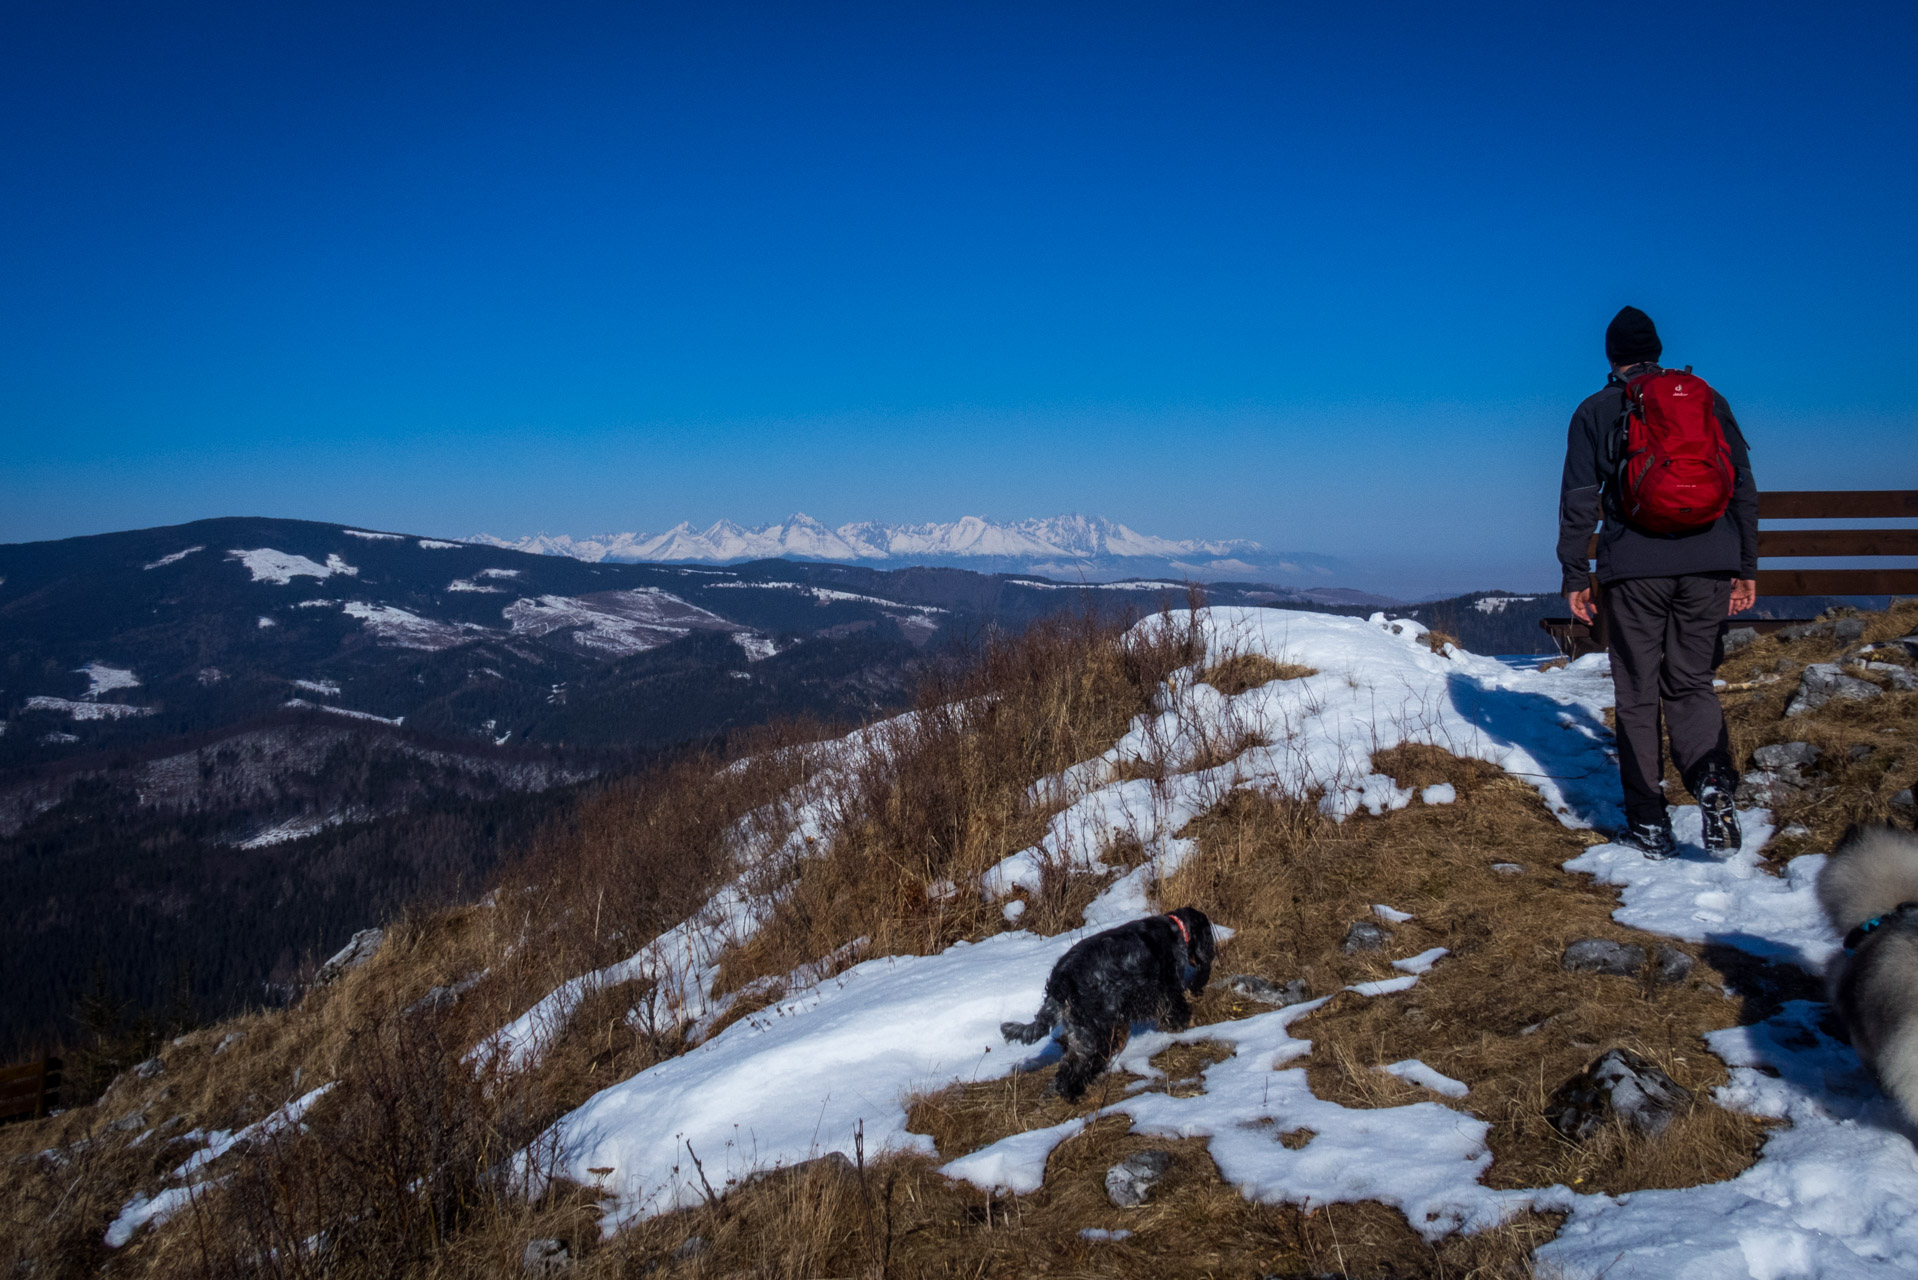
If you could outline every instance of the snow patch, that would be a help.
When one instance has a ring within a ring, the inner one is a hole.
[[[1374,1069],[1448,1097],[1461,1098],[1469,1095],[1469,1086],[1443,1074],[1416,1059],[1407,1059],[1401,1061],[1378,1066]]]
[[[296,687],[311,692],[325,696],[338,697],[341,692],[341,688],[336,682],[321,680],[293,679],[290,683]]]
[[[516,600],[502,611],[514,634],[540,637],[564,630],[570,631],[572,643],[582,648],[621,657],[666,645],[697,630],[736,631],[736,624],[657,588],[648,587],[596,593],[578,598],[550,595]]]
[[[417,544],[424,549],[460,549],[468,544],[450,541],[431,539],[420,539]]]
[[[231,550],[226,558],[238,561],[248,569],[253,581],[283,585],[290,584],[294,577],[306,576],[321,579],[336,575],[357,576],[360,569],[350,565],[336,554],[329,554],[324,565],[303,556],[266,548],[251,550]]]
[[[204,545],[195,545],[159,558],[142,566],[144,570],[152,570],[176,563],[190,555],[205,549]]]
[[[1502,614],[1511,604],[1530,603],[1540,598],[1535,596],[1502,596],[1481,598],[1474,603],[1474,609],[1485,614]]]
[[[125,704],[76,701],[62,698],[36,695],[26,699],[24,710],[43,711],[69,715],[74,721],[116,720],[153,714],[155,708]]]
[[[253,850],[298,840],[349,821],[365,820],[370,814],[344,812],[325,816],[301,816],[288,819],[237,843],[235,847],[244,850]]]
[[[394,606],[349,601],[342,607],[347,615],[361,620],[365,630],[382,642],[396,647],[427,651],[440,651],[473,642],[485,629],[472,624],[455,625],[428,619]]]
[[[90,685],[83,697],[89,700],[96,700],[100,694],[118,689],[139,687],[141,682],[130,669],[117,668],[95,661],[78,668],[76,673],[86,675]]]
[[[771,638],[752,632],[741,632],[733,633],[732,639],[745,653],[749,661],[759,661],[777,654],[778,650],[777,644]]]
[[[348,536],[371,541],[405,541],[405,535],[346,528],[341,531]]]
[[[461,593],[480,593],[499,594],[504,593],[505,589],[498,586],[477,583],[469,579],[456,579],[449,584],[447,591]]]
[[[315,704],[303,699],[295,698],[282,703],[284,707],[291,709],[313,709],[348,718],[364,721],[380,723],[398,727],[403,724],[404,716],[391,718],[382,717],[375,714],[326,704]]]

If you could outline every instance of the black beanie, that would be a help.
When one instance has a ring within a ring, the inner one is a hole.
[[[1625,306],[1614,317],[1606,331],[1605,345],[1607,357],[1614,365],[1629,366],[1644,362],[1657,360],[1662,353],[1662,345],[1652,320],[1646,313],[1632,306]]]

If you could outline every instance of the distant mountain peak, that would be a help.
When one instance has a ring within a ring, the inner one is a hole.
[[[1075,513],[1006,523],[970,514],[953,521],[913,523],[853,522],[833,528],[800,511],[782,521],[749,529],[725,518],[700,531],[684,521],[661,533],[610,533],[580,538],[542,533],[510,540],[483,533],[468,540],[479,544],[597,562],[730,562],[781,558],[853,563],[963,564],[967,568],[1097,575],[1166,573],[1211,578],[1263,573],[1322,579],[1332,572],[1333,562],[1319,555],[1270,556],[1257,541],[1172,539],[1141,533],[1117,521]]]

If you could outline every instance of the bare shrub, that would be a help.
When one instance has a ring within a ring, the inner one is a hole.
[[[515,1155],[528,1147],[549,1117],[518,1081],[491,1072],[446,1033],[444,1021],[430,1014],[409,1016],[390,1011],[368,1019],[350,1035],[342,1077],[303,1124],[281,1128],[234,1155],[192,1209],[188,1229],[170,1239],[176,1270],[185,1275],[368,1276],[399,1274],[443,1258],[463,1231],[514,1212]]]
[[[808,863],[769,924],[725,961],[721,984],[730,990],[754,979],[781,974],[863,937],[877,953],[925,953],[1006,927],[998,908],[981,900],[974,886],[990,866],[1039,840],[1060,798],[1041,795],[1034,784],[1103,752],[1122,736],[1135,717],[1152,710],[1161,685],[1172,672],[1197,662],[1202,648],[1195,627],[1166,614],[1166,625],[1138,629],[1088,610],[1042,620],[1020,635],[988,634],[973,652],[932,672],[911,716],[886,727],[885,752],[873,753],[842,789],[839,834],[823,857]],[[1094,891],[1086,879],[1063,866],[1049,870],[1023,924],[1048,930],[1073,924]]]

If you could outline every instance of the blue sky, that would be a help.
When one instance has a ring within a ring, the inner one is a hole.
[[[1346,557],[1372,581],[1438,588],[1550,584],[1556,478],[1570,409],[1603,379],[1602,326],[1627,301],[1657,318],[1672,362],[1693,364],[1732,399],[1764,487],[1918,486],[1917,9],[1750,5],[1610,11],[1567,6],[460,4],[93,5],[7,7],[0,21],[0,541],[30,540],[230,514],[279,514],[454,535],[654,529],[689,520],[1017,518],[1079,510],[1169,536],[1240,537]]]

